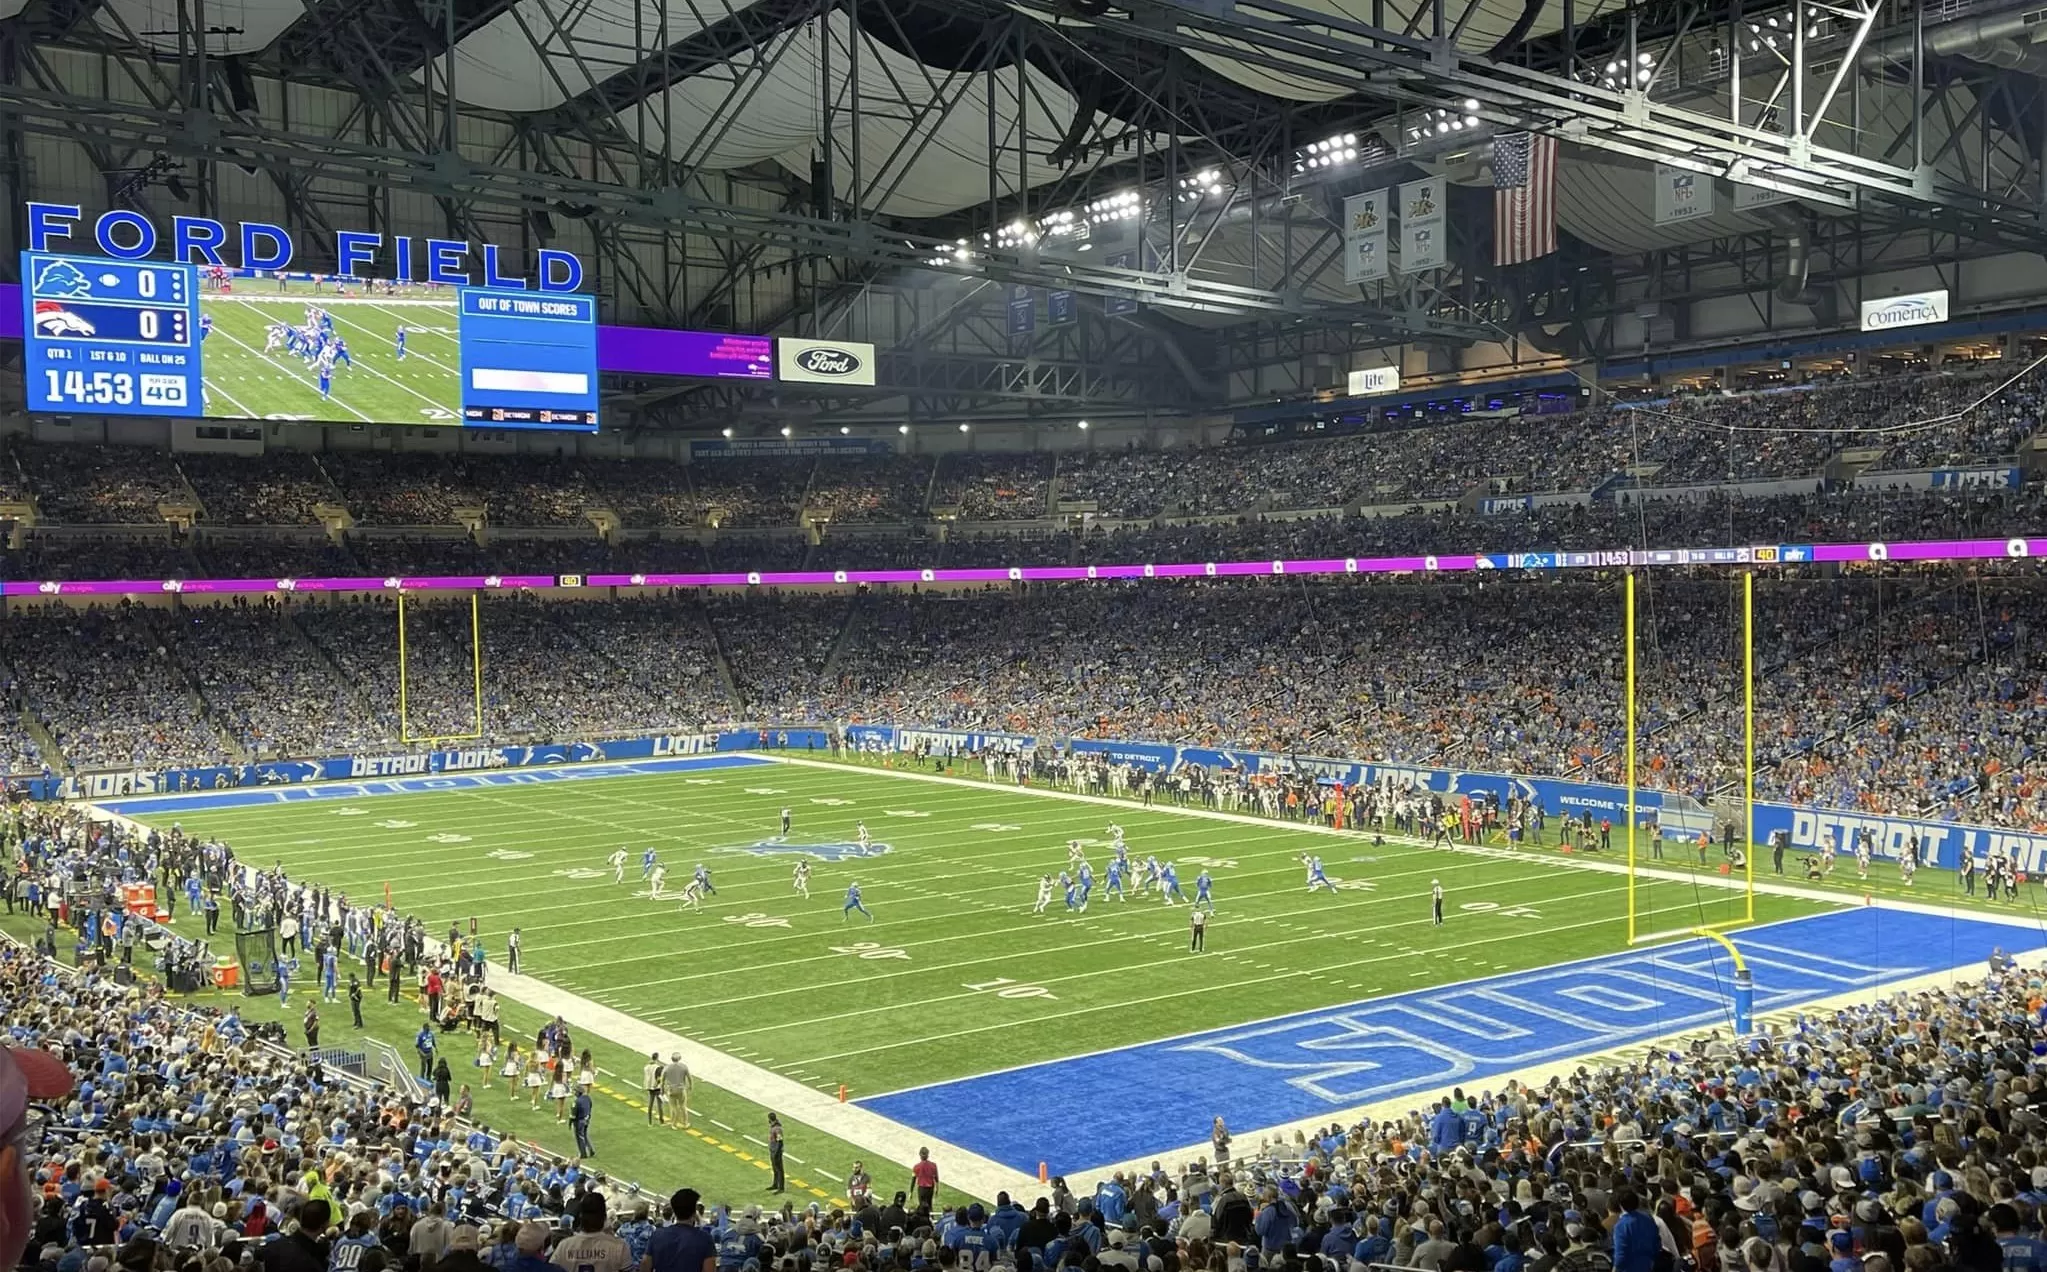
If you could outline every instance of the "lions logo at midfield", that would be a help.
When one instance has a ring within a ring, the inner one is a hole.
[[[792,841],[781,837],[774,837],[728,850],[760,856],[789,855],[807,856],[829,863],[877,857],[889,851],[890,847],[886,842],[874,841],[864,844],[853,841],[835,841],[808,843]]]

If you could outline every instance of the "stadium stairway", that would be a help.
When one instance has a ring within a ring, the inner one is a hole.
[[[67,776],[73,772],[72,766],[55,739],[29,707],[25,699],[18,699],[15,707],[16,717],[22,729],[34,743],[40,756],[53,772]]]
[[[347,673],[328,651],[301,626],[302,611],[287,606],[283,611],[282,627],[328,669],[335,683],[344,686],[354,698],[363,719],[372,721],[377,715],[366,690]]]
[[[693,611],[714,655],[714,661],[719,677],[730,700],[737,705],[745,702],[725,647],[708,610],[702,605],[693,606]]]
[[[819,683],[831,683],[843,654],[852,642],[852,638],[862,623],[862,619],[867,610],[866,602],[868,594],[864,591],[856,591],[846,609],[844,617],[818,675]]]

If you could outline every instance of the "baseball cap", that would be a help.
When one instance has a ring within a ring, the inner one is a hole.
[[[57,1099],[71,1092],[74,1082],[71,1072],[60,1058],[48,1051],[35,1048],[0,1047],[0,1131],[14,1127],[24,1115],[30,1102]]]

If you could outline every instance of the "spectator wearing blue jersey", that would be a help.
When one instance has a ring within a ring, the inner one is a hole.
[[[515,1239],[515,1253],[505,1272],[555,1272],[554,1266],[547,1258],[550,1234],[547,1227],[531,1221],[520,1224]]]
[[[960,1266],[964,1269],[985,1269],[992,1265],[1001,1248],[1000,1239],[988,1229],[985,1210],[978,1202],[959,1211],[958,1221],[945,1236],[945,1246],[957,1253]]]
[[[761,1213],[758,1206],[750,1205],[737,1218],[730,1218],[722,1228],[714,1231],[716,1254],[719,1272],[740,1272],[747,1262],[759,1259],[763,1246],[759,1231]]]
[[[375,1230],[377,1215],[374,1210],[362,1210],[351,1216],[343,1235],[330,1244],[328,1272],[376,1272],[369,1264],[368,1253],[373,1250],[381,1252],[381,1246]]]
[[[1026,1219],[1025,1211],[1014,1202],[1006,1191],[997,1192],[995,1209],[989,1216],[987,1226],[997,1243],[997,1249],[1008,1250],[1013,1248]]]
[[[1094,1198],[1095,1208],[1102,1222],[1106,1227],[1119,1228],[1126,1226],[1128,1199],[1125,1178],[1121,1172],[1117,1172],[1109,1179],[1098,1184]]]
[[[2003,1272],[2047,1272],[2047,1245],[2037,1233],[2022,1231],[2021,1218],[2016,1208],[2008,1202],[2000,1202],[1989,1209],[1988,1219],[2001,1253]]]
[[[1455,1148],[1462,1140],[1465,1129],[1463,1118],[1451,1105],[1448,1099],[1439,1104],[1435,1113],[1430,1120],[1430,1144],[1433,1151],[1443,1153]]]
[[[656,1228],[649,1218],[650,1206],[644,1199],[634,1202],[631,1217],[618,1225],[617,1235],[626,1242],[633,1267],[637,1268],[645,1258],[649,1243]]]
[[[1358,1241],[1351,1253],[1351,1257],[1355,1262],[1368,1265],[1390,1261],[1393,1249],[1392,1232],[1392,1218],[1381,1216],[1371,1230]]]
[[[1294,1205],[1277,1187],[1268,1185],[1264,1192],[1263,1203],[1256,1214],[1254,1225],[1261,1249],[1266,1255],[1276,1255],[1294,1239],[1300,1216]]]
[[[1622,1188],[1615,1197],[1616,1217],[1612,1226],[1612,1255],[1615,1272],[1654,1272],[1658,1254],[1662,1247],[1655,1219],[1641,1208],[1640,1197],[1630,1188]]]

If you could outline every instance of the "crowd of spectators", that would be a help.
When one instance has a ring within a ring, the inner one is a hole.
[[[349,1236],[349,1266],[375,1272],[425,1268],[520,1268],[513,1259],[545,1254],[591,1199],[616,1198],[618,1224],[645,1218],[650,1208],[584,1162],[554,1157],[457,1112],[467,1103],[429,1091],[417,1095],[349,1077],[240,1018],[236,1008],[180,1002],[150,981],[129,985],[103,969],[75,970],[47,953],[60,937],[55,906],[42,949],[0,945],[0,1019],[8,1041],[0,1106],[10,1117],[10,1172],[0,1185],[28,1194],[7,1204],[0,1245],[8,1266],[51,1272],[231,1272],[236,1268],[299,1272],[328,1266],[330,1242]]]
[[[886,721],[1053,736],[1124,737],[1606,781],[1622,779],[1621,600],[1613,576],[1257,580],[829,594],[676,594],[547,601],[504,593],[483,603],[484,734],[502,741],[590,738],[748,721]],[[2047,593],[2021,568],[1995,563],[1964,575],[1941,569],[1763,577],[1757,587],[1758,790],[1767,798],[2039,828],[2047,824],[2047,790],[2035,744],[2047,713],[2047,662],[2034,635],[2047,617]],[[245,757],[336,753],[398,742],[397,619],[388,598],[281,605],[274,597],[230,608],[28,609],[2,632],[19,699],[76,768],[155,767],[220,759],[219,727]],[[1639,781],[1705,800],[1741,779],[1740,600],[1733,577],[1650,574],[1639,586]],[[413,737],[474,732],[474,649],[467,604],[420,602],[407,608],[407,720]],[[34,756],[20,721],[6,731],[19,763]]]
[[[1018,454],[965,452],[944,454],[938,461],[932,508],[958,508],[958,519],[971,522],[991,522],[1041,519],[1050,513],[1047,502],[1057,457],[1046,453]]]
[[[922,515],[933,470],[933,460],[919,456],[876,456],[819,462],[804,502],[804,512],[820,514],[835,522],[907,522]]]
[[[1164,525],[1134,523],[1072,530],[1025,529],[1016,534],[958,531],[941,540],[914,528],[825,527],[820,543],[798,528],[694,532],[687,538],[627,537],[612,541],[566,532],[547,537],[492,533],[480,544],[467,536],[362,531],[337,542],[312,536],[252,537],[207,532],[179,540],[164,532],[60,531],[32,533],[0,562],[7,577],[37,579],[361,576],[465,574],[724,572],[1085,564],[1596,549],[1770,543],[1895,541],[2036,533],[2047,523],[2047,501],[2036,488],[2023,491],[1889,490],[1867,485],[1819,493],[1741,498],[1710,491],[1691,498],[1634,498],[1555,504],[1499,515],[1413,511],[1385,516],[1310,516],[1227,519]]]
[[[225,525],[318,525],[315,505],[340,503],[342,498],[312,454],[282,451],[263,455],[260,464],[241,457],[206,453],[183,453],[176,456],[177,467],[201,501],[207,523]]]
[[[849,601],[843,597],[781,596],[771,595],[714,596],[705,607],[740,694],[739,718],[763,720],[830,719],[840,698],[825,689],[826,672],[849,619]]]
[[[699,514],[695,520],[735,528],[795,526],[818,462],[810,457],[720,457],[688,465],[682,478],[692,485]]]
[[[149,447],[16,443],[12,449],[41,515],[59,521],[92,524],[162,524],[161,504],[188,501],[191,492],[169,452]]]
[[[207,520],[222,524],[307,525],[315,502],[338,501],[364,525],[448,525],[457,507],[481,507],[496,526],[583,527],[589,510],[610,509],[628,529],[795,528],[806,509],[837,522],[900,525],[924,521],[934,509],[969,523],[997,524],[1050,517],[1054,502],[1080,502],[1104,518],[1141,520],[1456,501],[1475,491],[1503,494],[1592,491],[1619,479],[1666,487],[1765,479],[1821,478],[1836,456],[1851,455],[1871,473],[2012,462],[2039,425],[2044,374],[2001,362],[1986,368],[1614,402],[1586,395],[1579,411],[1478,418],[1423,410],[1313,437],[1159,449],[1111,446],[1068,453],[784,456],[720,455],[681,465],[657,458],[607,459],[562,455],[369,451],[279,452],[252,458],[14,441],[0,470],[0,498],[14,475],[47,519],[65,522],[155,523],[159,503],[196,492]]]
[[[2043,977],[2000,955],[1955,983],[1765,1022],[1749,1040],[1698,1032],[1632,1059],[1588,1064],[1494,1090],[1435,1092],[1404,1113],[1249,1141],[1215,1119],[1207,1152],[1093,1179],[1053,1177],[1036,1200],[1009,1196],[934,1212],[842,1162],[806,1168],[822,1179],[846,1174],[850,1205],[767,1212],[677,1189],[663,1206],[628,1198],[584,1162],[555,1160],[459,1117],[447,1102],[356,1083],[249,1031],[227,1010],[195,1006],[10,945],[0,949],[0,1017],[9,1041],[0,1098],[19,1165],[4,1186],[22,1190],[0,1251],[11,1263],[48,1272],[225,1272],[241,1266],[284,1272],[340,1266],[335,1249],[369,1272],[546,1272],[599,1249],[608,1265],[650,1272],[812,1272],[829,1267],[852,1272],[1364,1272],[1389,1266],[1431,1272],[2030,1272],[2047,1251],[2047,1079],[2041,1075]]]
[[[111,579],[153,580],[194,577],[198,564],[186,544],[174,538],[160,525],[142,533],[122,534],[107,530],[69,531],[26,536],[20,549],[4,553],[6,577],[42,580]]]
[[[171,618],[168,646],[176,660],[188,671],[212,714],[250,759],[288,758],[354,751],[378,745],[384,737],[364,708],[362,696],[281,605],[272,600],[254,604],[185,607]]]
[[[153,769],[182,764],[219,762],[229,756],[182,666],[170,655],[174,637],[167,612],[127,603],[107,609],[39,608],[11,614],[0,626],[0,659],[11,671],[27,711],[74,764],[88,760],[100,766]],[[10,735],[26,727],[19,718],[8,721]]]

